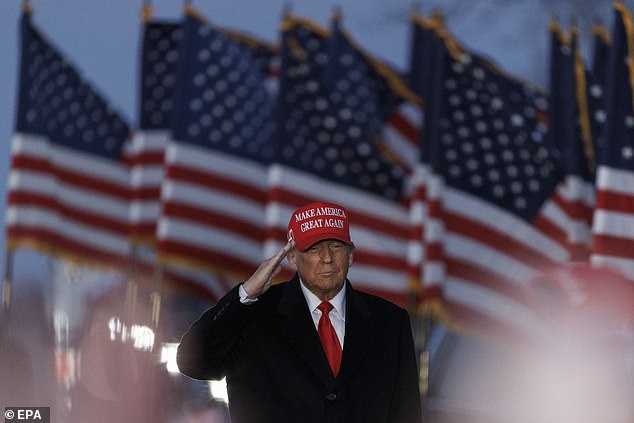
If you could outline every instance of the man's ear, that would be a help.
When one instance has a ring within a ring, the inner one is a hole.
[[[286,258],[292,270],[295,272],[297,271],[297,254],[295,250],[291,250],[287,255]]]

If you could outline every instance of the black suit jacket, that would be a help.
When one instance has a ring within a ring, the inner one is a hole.
[[[340,371],[336,379],[332,374],[296,275],[293,280],[273,286],[252,305],[241,304],[237,286],[197,320],[182,337],[178,350],[177,361],[181,372],[195,379],[218,379],[227,376],[230,414],[234,423],[310,423],[314,422],[369,423],[412,423],[422,421],[416,360],[409,318],[406,311],[383,299],[355,290],[346,280],[347,298],[345,341]]]

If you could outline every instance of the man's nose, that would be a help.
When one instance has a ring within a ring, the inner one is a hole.
[[[332,253],[328,247],[326,246],[325,248],[321,248],[320,253],[320,257],[322,261],[327,262],[331,262],[332,260]]]

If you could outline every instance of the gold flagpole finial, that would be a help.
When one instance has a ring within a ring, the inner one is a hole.
[[[30,0],[23,0],[22,4],[23,10],[24,13],[31,14],[33,13],[33,8],[29,1]]]
[[[151,20],[151,19],[153,15],[153,8],[150,0],[144,0],[142,7],[142,22],[145,23]]]

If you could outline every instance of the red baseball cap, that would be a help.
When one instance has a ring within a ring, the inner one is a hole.
[[[289,222],[287,236],[288,240],[294,239],[296,248],[301,251],[305,251],[317,242],[327,239],[335,239],[352,246],[349,231],[349,220],[347,211],[341,206],[332,203],[320,202],[312,202],[294,211]]]

